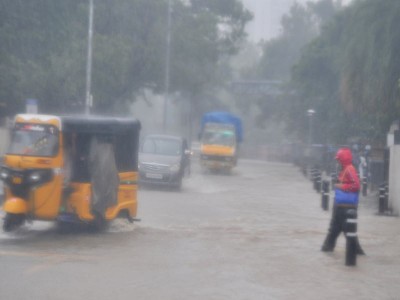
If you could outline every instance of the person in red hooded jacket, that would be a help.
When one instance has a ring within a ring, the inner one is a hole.
[[[357,210],[358,204],[358,199],[360,188],[360,181],[356,170],[352,163],[352,154],[350,148],[340,148],[335,157],[341,168],[338,177],[338,182],[334,185],[335,190],[338,190],[335,196],[332,216],[328,233],[321,250],[325,252],[330,252],[334,250],[337,238],[341,232],[346,232],[346,222],[348,209]],[[357,238],[357,254],[365,254],[360,245]]]

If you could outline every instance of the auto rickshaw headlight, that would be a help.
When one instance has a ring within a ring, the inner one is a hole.
[[[10,173],[8,169],[4,168],[1,168],[0,173],[0,178],[1,180],[5,180],[9,178],[10,177]]]
[[[54,170],[50,169],[36,169],[38,170],[34,170],[30,171],[26,178],[27,178],[27,182],[34,185],[38,185],[43,184],[47,182],[51,181],[54,175]]]
[[[32,172],[29,176],[29,181],[32,183],[36,183],[40,181],[42,176],[41,175],[38,171],[34,171],[36,172]]]

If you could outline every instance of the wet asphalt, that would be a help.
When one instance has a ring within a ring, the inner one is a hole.
[[[321,210],[321,195],[315,192],[309,179],[303,176],[297,167],[290,164],[242,160],[232,174],[203,173],[194,161],[191,176],[185,180],[181,191],[159,188],[140,187],[138,217],[142,221],[132,224],[122,219],[114,220],[105,232],[96,234],[84,231],[59,234],[52,222],[34,222],[11,234],[0,233],[0,299],[163,299],[261,299],[400,299],[400,218],[377,215],[376,195],[372,192],[361,198],[359,213],[359,237],[367,256],[358,257],[356,267],[345,266],[345,240],[343,235],[339,237],[337,247],[333,253],[321,253],[320,248],[328,227],[331,212]]]

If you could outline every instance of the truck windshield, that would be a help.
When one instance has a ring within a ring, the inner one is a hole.
[[[203,143],[208,144],[216,145],[233,146],[235,143],[235,136],[233,132],[231,131],[205,131],[203,137]]]
[[[11,142],[7,153],[9,154],[31,156],[43,156],[48,157],[57,155],[58,149],[58,130],[55,126],[49,125],[27,124],[21,124],[19,123],[15,125],[13,132],[12,130]]]
[[[173,139],[157,138],[147,138],[144,142],[142,148],[142,152],[145,153],[157,154],[173,156],[177,156],[181,155],[182,147],[182,143],[178,140]]]

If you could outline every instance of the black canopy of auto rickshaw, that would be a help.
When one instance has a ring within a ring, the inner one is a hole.
[[[119,172],[132,171],[137,171],[138,167],[138,159],[139,137],[141,127],[141,123],[137,119],[131,118],[105,117],[101,116],[61,116],[62,126],[61,130],[64,135],[74,134],[76,138],[76,151],[82,156],[88,155],[90,141],[92,137],[103,138],[107,139],[114,147],[116,164]],[[85,181],[90,180],[84,166],[80,164],[81,171],[76,175],[75,180],[80,181]]]
[[[139,135],[141,127],[140,121],[132,118],[128,118],[108,117],[85,115],[86,116],[65,116],[61,117],[62,123],[62,131],[65,132],[101,134],[101,133],[108,134],[126,134],[126,132],[130,132],[133,134]]]

